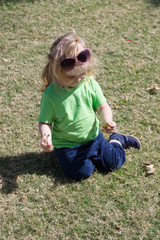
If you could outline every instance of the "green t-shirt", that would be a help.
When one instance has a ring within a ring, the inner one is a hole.
[[[96,108],[104,103],[106,100],[98,83],[94,79],[93,77],[86,77],[77,87],[73,88],[66,89],[61,87],[55,83],[52,82],[47,89],[43,92],[41,102],[40,110],[39,121],[48,124],[53,124],[52,129],[52,142],[55,148],[67,147],[74,147],[88,142],[94,139],[98,135],[99,131],[99,122],[96,116]]]

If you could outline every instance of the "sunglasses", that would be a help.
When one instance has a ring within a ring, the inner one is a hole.
[[[88,49],[84,49],[83,51],[78,54],[79,55],[74,58],[67,58],[61,61],[60,64],[62,68],[66,71],[68,71],[72,70],[75,66],[76,62],[86,63],[90,60],[91,56],[90,50]]]

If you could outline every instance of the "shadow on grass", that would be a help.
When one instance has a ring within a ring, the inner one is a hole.
[[[4,4],[15,3],[19,2],[23,2],[26,3],[24,2],[33,3],[38,0],[0,0],[0,5]]]
[[[7,3],[14,2],[12,3],[21,2],[28,2],[32,3],[38,0],[0,0],[0,3]]]
[[[149,0],[150,3],[158,7],[159,5],[160,7],[160,0]]]
[[[56,185],[69,183],[74,182],[65,177],[61,168],[59,165],[55,155],[54,151],[51,153],[30,153],[24,154],[17,156],[8,156],[0,158],[0,175],[2,179],[2,193],[3,193],[7,194],[12,192],[18,188],[17,177],[23,174],[29,174],[46,175],[52,177],[54,183],[55,181]]]

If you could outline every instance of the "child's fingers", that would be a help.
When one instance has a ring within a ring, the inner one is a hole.
[[[53,149],[53,145],[51,143],[49,146],[48,144],[48,148],[51,152]]]
[[[41,142],[41,147],[45,150],[43,151],[50,152],[54,149],[53,148],[52,142],[50,142],[47,138],[43,138]]]
[[[115,122],[111,122],[109,126],[111,129],[112,127],[112,129],[116,127],[116,123]]]
[[[46,149],[45,147],[45,151],[47,152],[51,152],[53,149],[53,145],[49,145]]]
[[[111,122],[107,123],[102,127],[106,130],[107,128],[107,130],[111,130],[116,128],[116,123],[114,122]]]
[[[43,149],[46,145],[47,147],[47,144],[46,139],[42,139],[41,142],[41,146]]]
[[[113,122],[106,123],[103,127],[104,131],[108,134],[110,134],[114,132],[116,128],[116,123],[112,121]]]
[[[44,151],[49,152],[51,152],[53,149],[53,145],[46,145],[48,146],[43,146]]]

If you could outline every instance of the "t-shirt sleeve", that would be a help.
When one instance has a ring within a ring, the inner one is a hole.
[[[40,114],[38,118],[39,121],[47,124],[52,124],[54,120],[54,107],[51,100],[43,93],[40,106]]]
[[[102,91],[100,86],[97,81],[93,80],[93,85],[95,94],[94,103],[94,107],[96,108],[101,105],[105,102],[106,102],[106,99]]]

